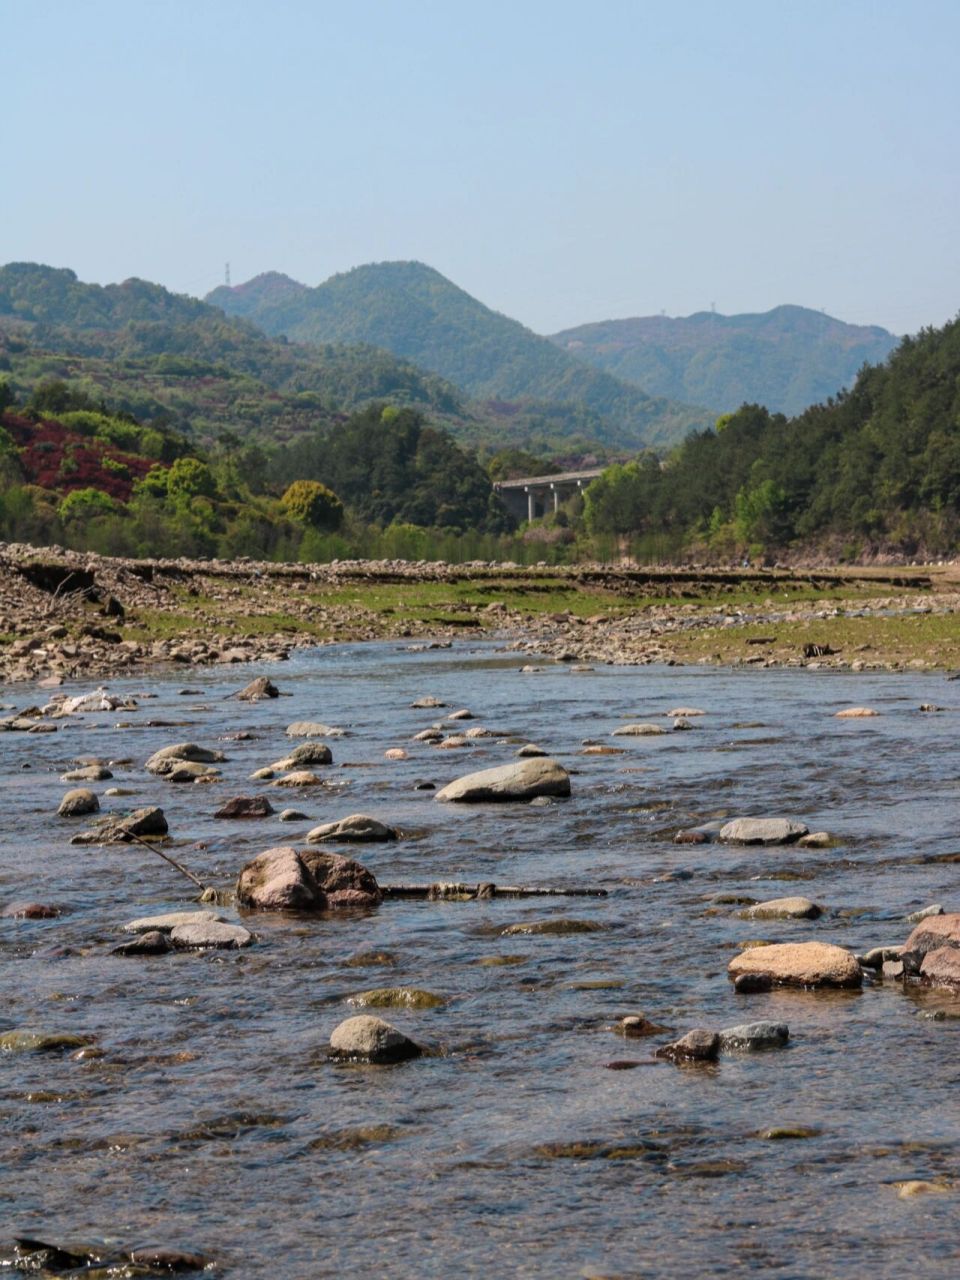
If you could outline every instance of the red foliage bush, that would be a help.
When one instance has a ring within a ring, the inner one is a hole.
[[[18,446],[20,462],[27,482],[62,494],[88,487],[95,488],[124,503],[130,498],[134,482],[144,476],[155,465],[154,461],[117,450],[102,442],[76,433],[56,422],[45,420],[36,423],[10,413],[0,415],[0,422]],[[124,475],[106,468],[103,460],[108,458],[124,465],[129,473]]]

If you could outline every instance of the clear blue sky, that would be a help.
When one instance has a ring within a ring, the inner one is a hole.
[[[905,333],[950,319],[960,310],[960,0],[484,0],[1,0],[4,192],[0,204],[0,261],[28,260],[72,267],[82,279],[106,283],[135,275],[198,295],[220,283],[228,259],[234,284],[272,268],[311,284],[363,262],[413,257],[429,263],[488,304],[543,332],[610,317],[703,310],[758,311],[788,301]]]

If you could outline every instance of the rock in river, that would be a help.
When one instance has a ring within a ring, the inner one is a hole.
[[[745,919],[817,919],[822,913],[822,908],[811,900],[801,896],[794,896],[765,901],[751,906],[738,913]]]
[[[50,1053],[82,1048],[92,1043],[92,1037],[70,1033],[48,1032],[31,1029],[22,1028],[10,1030],[0,1035],[0,1053],[18,1053],[27,1052]]]
[[[721,1051],[756,1051],[782,1047],[789,1040],[789,1029],[787,1024],[763,1021],[755,1023],[742,1024],[724,1029],[719,1032]]]
[[[330,1055],[341,1060],[382,1064],[392,1064],[420,1056],[422,1050],[417,1044],[382,1019],[368,1015],[357,1015],[342,1022],[334,1030],[330,1038]]]
[[[323,743],[315,742],[307,742],[298,746],[284,758],[269,766],[272,771],[280,772],[302,768],[307,766],[330,765],[333,759],[330,747]]]
[[[632,723],[621,726],[612,732],[612,736],[652,736],[664,734],[665,730],[659,725],[651,723]]]
[[[270,782],[271,787],[298,788],[324,785],[322,779],[310,770],[296,770]]]
[[[145,766],[149,772],[161,775],[165,774],[174,766],[175,762],[188,762],[206,764],[221,762],[227,758],[218,750],[207,749],[192,743],[180,743],[161,748],[148,759]]]
[[[242,926],[215,920],[208,920],[190,924],[182,924],[173,928],[170,933],[170,941],[177,949],[235,949],[247,946],[253,941],[253,935]]]
[[[728,974],[733,980],[744,974],[769,976],[773,984],[812,987],[858,988],[863,983],[859,964],[850,952],[836,945],[818,942],[764,945],[750,948],[732,960],[728,967]]]
[[[344,736],[345,731],[341,727],[330,726],[319,722],[299,721],[289,725],[286,730],[287,737],[323,737],[334,738]]]
[[[123,928],[124,932],[139,934],[158,931],[168,933],[178,926],[198,924],[221,920],[222,918],[209,911],[201,910],[197,911],[167,913],[148,917],[138,918],[125,924]]]
[[[239,904],[266,910],[296,910],[319,911],[343,907],[376,905],[381,897],[376,879],[368,870],[352,860],[317,850],[305,850],[299,853],[293,847],[278,847],[264,851],[242,869],[237,885],[237,900]]]
[[[86,788],[78,788],[66,792],[61,801],[57,811],[58,816],[70,817],[81,816],[99,811],[99,801],[95,793]]]
[[[657,1049],[655,1056],[675,1061],[715,1061],[718,1056],[720,1047],[720,1036],[715,1032],[700,1028],[696,1028],[674,1042]]]
[[[603,927],[595,922],[562,917],[552,919],[533,921],[521,921],[508,926],[501,930],[501,936],[539,935],[544,936],[564,936],[597,932]]]
[[[308,843],[338,842],[382,842],[398,839],[398,831],[367,815],[353,814],[339,820],[319,825],[309,832],[306,838]]]
[[[276,698],[280,695],[277,687],[266,677],[257,677],[235,695],[238,699],[246,701],[257,701],[269,698]]]
[[[112,779],[114,775],[110,769],[102,765],[89,765],[66,772],[60,779],[64,782],[94,782]]]
[[[265,797],[257,796],[243,796],[232,798],[219,808],[213,816],[218,819],[237,819],[260,818],[270,816],[276,812]]]
[[[443,997],[423,989],[407,987],[373,989],[361,992],[348,998],[349,1003],[362,1007],[425,1009],[442,1007],[446,1002]]]
[[[918,974],[933,984],[951,987],[960,987],[960,913],[949,913],[926,917],[919,922],[909,936],[900,954],[907,974],[914,975]]]
[[[772,845],[792,843],[808,833],[807,825],[794,820],[782,818],[739,818],[726,823],[719,832],[720,842],[749,845],[753,844]]]
[[[567,771],[553,759],[544,757],[525,760],[467,775],[448,784],[437,793],[435,799],[441,801],[468,803],[487,801],[523,801],[538,796],[568,796],[570,792],[570,780]]]

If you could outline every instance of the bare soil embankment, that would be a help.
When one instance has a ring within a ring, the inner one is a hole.
[[[133,560],[15,544],[0,544],[0,679],[55,684],[67,678],[112,676],[170,662],[186,666],[281,659],[297,646],[388,637],[442,643],[466,634],[500,633],[513,647],[561,660],[588,662],[705,662],[881,668],[960,666],[960,574],[955,566],[801,570],[673,568],[636,569],[596,565],[560,567],[389,561],[339,562],[323,565],[275,564],[249,561]]]

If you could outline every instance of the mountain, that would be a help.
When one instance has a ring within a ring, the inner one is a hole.
[[[282,335],[303,343],[370,343],[448,379],[477,401],[579,405],[600,420],[600,440],[630,446],[668,444],[680,438],[692,427],[706,424],[711,415],[650,395],[578,360],[510,318],[491,310],[435,270],[419,262],[389,262],[362,266],[335,276],[313,289],[272,272],[241,285],[216,289],[205,299],[230,315],[250,320],[272,336]]]
[[[851,385],[863,364],[883,361],[899,340],[880,326],[854,326],[806,308],[784,305],[765,313],[727,316],[705,311],[683,318],[656,316],[587,324],[552,335],[551,340],[562,351],[641,388],[648,393],[710,406],[717,413],[731,411],[744,403],[759,403],[778,413],[795,414]]]

